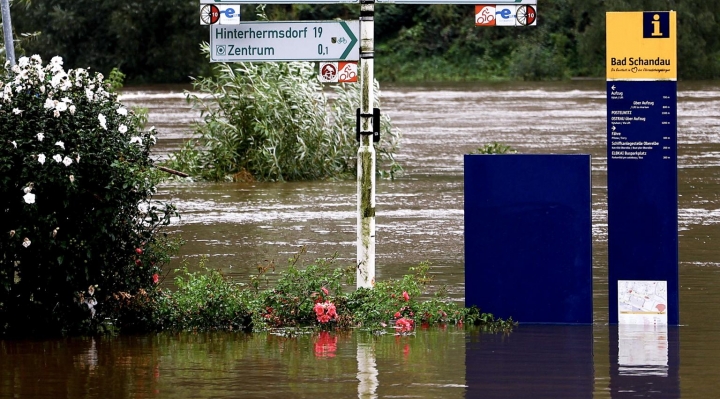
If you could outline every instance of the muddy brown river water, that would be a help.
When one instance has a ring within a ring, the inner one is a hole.
[[[670,398],[713,398],[720,395],[720,224],[720,82],[680,82],[678,98],[678,137],[680,318],[682,326],[660,331],[628,330],[608,325],[605,83],[601,80],[551,83],[510,83],[402,86],[384,85],[381,96],[382,109],[404,133],[398,159],[406,173],[395,181],[377,180],[377,279],[399,277],[415,264],[428,259],[433,265],[435,284],[447,284],[454,300],[464,300],[463,154],[494,141],[510,145],[522,153],[592,154],[594,325],[585,327],[521,325],[510,335],[480,334],[476,331],[453,328],[421,330],[411,337],[371,336],[361,333],[283,338],[267,334],[189,334],[87,338],[37,341],[0,341],[0,398],[53,397],[193,398],[200,397],[362,397],[614,398],[637,397]],[[337,254],[341,266],[355,261],[355,181],[281,183],[169,183],[160,187],[158,198],[175,202],[182,216],[171,228],[187,241],[180,254],[195,264],[200,256],[208,256],[208,265],[243,281],[265,260],[274,260],[279,267],[303,245],[308,251],[307,260]],[[122,94],[122,102],[150,108],[150,123],[160,131],[156,156],[164,157],[190,135],[190,124],[199,118],[185,102],[181,86],[127,88]]]

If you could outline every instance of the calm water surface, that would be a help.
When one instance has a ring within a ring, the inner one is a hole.
[[[187,334],[108,338],[84,338],[42,341],[0,341],[0,397],[219,397],[361,397],[614,398],[637,397],[670,398],[714,398],[720,394],[720,291],[720,230],[720,82],[679,82],[678,125],[681,327],[658,331],[607,326],[607,236],[605,82],[472,84],[404,87],[386,86],[382,92],[382,109],[404,133],[399,159],[406,171],[401,179],[377,182],[377,279],[398,277],[424,259],[433,262],[436,284],[447,284],[454,299],[464,300],[463,194],[462,155],[493,141],[510,145],[525,153],[591,153],[593,166],[594,326],[522,326],[507,336],[453,328],[421,330],[414,337],[372,336],[365,334],[313,335],[285,338],[267,334]],[[303,245],[309,252],[308,260],[337,253],[341,266],[355,262],[355,182],[294,183],[173,183],[162,186],[158,197],[175,202],[183,216],[171,227],[187,240],[182,257],[209,256],[209,264],[242,281],[261,263],[273,260],[279,267]],[[189,108],[179,87],[126,89],[122,101],[150,108],[150,123],[159,129],[157,157],[164,157],[186,139],[198,114]]]

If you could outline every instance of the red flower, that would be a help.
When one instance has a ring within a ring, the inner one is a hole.
[[[321,288],[321,289],[326,296],[329,295],[329,291],[324,287]]]
[[[141,261],[140,259],[136,259],[135,262],[136,265],[139,266],[143,263]]]
[[[153,278],[153,283],[156,284],[159,282],[159,276],[156,272],[154,275],[153,273],[152,280]]]
[[[401,318],[401,314],[400,312],[396,312],[394,316],[397,319]]]
[[[413,320],[408,319],[404,318],[401,318],[396,321],[395,327],[400,333],[407,332],[411,331],[413,328],[413,324],[414,324]]]
[[[408,291],[403,291],[403,294],[402,295],[405,301],[409,301],[410,297],[408,293],[406,292]]]
[[[136,248],[135,252],[139,255],[141,255],[143,252],[144,251],[140,248]]]
[[[319,302],[315,304],[313,309],[316,314],[318,322],[322,323],[326,323],[337,318],[337,311],[335,305],[329,301],[325,301],[324,303]]]

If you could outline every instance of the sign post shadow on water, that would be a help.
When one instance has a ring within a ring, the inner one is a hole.
[[[479,306],[482,311],[528,324],[592,324],[591,160],[589,155],[514,155],[466,155],[464,168],[465,266],[466,306]]]
[[[677,148],[677,107],[676,12],[609,12],[607,16],[607,122],[609,319],[611,324],[623,323],[679,325]]]

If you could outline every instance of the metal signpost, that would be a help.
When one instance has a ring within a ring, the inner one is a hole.
[[[375,0],[263,0],[262,4],[321,4],[360,3],[361,8],[359,21],[310,21],[233,23],[236,11],[233,5],[260,3],[256,0],[200,0],[201,23],[210,25],[210,49],[212,62],[328,61],[359,61],[358,71],[361,88],[360,108],[357,113],[357,135],[359,143],[357,161],[357,288],[372,288],[375,283],[375,194],[376,152],[373,143],[379,141],[380,119],[380,110],[374,107],[373,70],[374,48],[374,12]],[[377,3],[420,4],[452,4],[489,5],[485,13],[492,9],[492,19],[506,22],[491,25],[521,26],[536,25],[536,0],[378,0]]]
[[[14,45],[12,33],[12,27],[10,13],[9,4],[8,0],[0,0],[0,6],[2,17],[3,27],[6,58],[11,66],[15,65],[15,60]]]

